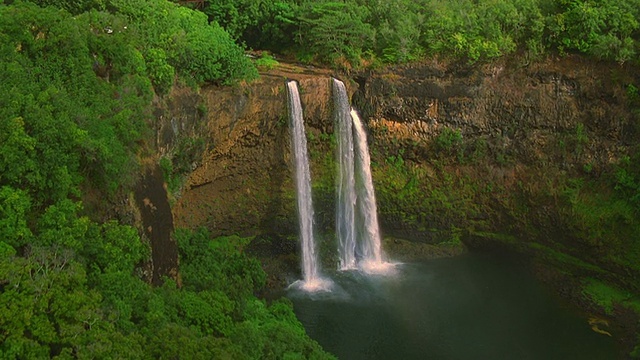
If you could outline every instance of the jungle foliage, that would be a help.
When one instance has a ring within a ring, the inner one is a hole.
[[[230,0],[218,1],[206,0],[204,11],[212,22],[217,22],[231,33],[233,37],[256,49],[267,49],[278,53],[293,54],[300,60],[357,66],[372,62],[399,63],[417,60],[427,55],[439,55],[474,62],[488,60],[520,51],[532,56],[550,52],[559,54],[580,53],[600,59],[622,62],[635,61],[640,39],[640,0],[457,0],[453,1],[433,0],[409,0],[391,1],[371,0],[319,1],[301,0]]]
[[[228,84],[257,76],[255,68],[223,27],[209,24],[204,14],[161,0],[143,1],[97,0],[83,1],[47,0],[39,1],[0,1],[0,200],[0,359],[82,358],[173,359],[329,358],[305,333],[285,299],[268,304],[253,295],[264,285],[265,276],[259,264],[243,253],[248,240],[235,237],[212,240],[206,231],[177,233],[184,275],[182,288],[169,278],[162,287],[154,288],[143,280],[151,250],[135,228],[111,219],[99,222],[88,217],[81,201],[87,189],[108,202],[130,192],[139,172],[139,157],[144,156],[146,139],[150,134],[152,97],[168,92],[177,78],[196,85],[204,83]]]
[[[177,79],[195,85],[206,83],[225,85],[258,77],[255,67],[244,54],[243,46],[290,55],[302,61],[355,66],[408,62],[435,55],[476,63],[521,51],[531,56],[547,53],[578,53],[620,63],[637,61],[640,0],[454,0],[381,1],[239,0],[206,1],[202,13],[166,0],[0,0],[0,243],[0,357],[8,359],[37,358],[204,358],[328,358],[304,332],[286,299],[269,304],[253,295],[263,286],[265,276],[258,263],[243,253],[248,240],[236,237],[211,239],[205,230],[177,232],[184,287],[169,279],[157,289],[143,281],[143,266],[151,251],[135,229],[112,220],[98,222],[87,217],[82,204],[83,190],[90,189],[107,198],[132,190],[151,121],[150,105],[154,96],[167,94]],[[614,179],[616,195],[627,198],[637,207],[640,179],[635,156],[620,163]],[[388,180],[402,202],[418,193],[416,179],[425,175],[404,170],[401,155],[383,164],[396,172]],[[436,205],[451,208],[466,201],[430,188]],[[457,152],[457,135],[453,132],[441,138],[440,151]],[[630,216],[625,208],[613,215],[624,218]],[[423,207],[414,213],[427,217]]]
[[[173,359],[177,358],[204,359],[224,358],[233,359],[331,358],[312,340],[308,338],[287,300],[279,300],[269,304],[252,294],[264,285],[265,275],[257,261],[245,255],[243,249],[250,240],[236,237],[211,239],[206,230],[178,232],[177,236],[183,268],[183,288],[178,288],[173,280],[167,280],[162,287],[155,288],[141,280],[134,270],[136,264],[146,258],[147,247],[141,243],[134,229],[110,222],[102,225],[88,224],[86,219],[78,219],[67,232],[76,232],[74,240],[85,245],[83,249],[58,244],[52,245],[28,245],[21,255],[3,241],[0,256],[0,277],[3,283],[0,298],[0,326],[2,330],[0,350],[3,359],[48,358],[66,359],[77,358]]]

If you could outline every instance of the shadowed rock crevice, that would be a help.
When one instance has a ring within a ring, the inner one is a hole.
[[[160,286],[163,282],[163,277],[167,276],[174,279],[178,279],[178,251],[176,241],[171,237],[174,229],[171,209],[169,204],[161,170],[157,165],[148,169],[136,187],[135,196],[136,205],[139,209],[142,219],[142,223],[144,235],[151,242],[152,256],[152,284]]]

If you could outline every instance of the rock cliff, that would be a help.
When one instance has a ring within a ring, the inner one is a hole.
[[[638,289],[640,247],[635,243],[639,228],[635,216],[638,209],[615,207],[614,173],[637,152],[638,135],[637,116],[631,93],[639,78],[633,69],[600,64],[577,58],[563,58],[524,63],[518,59],[478,66],[432,62],[401,67],[337,76],[347,83],[354,104],[369,127],[374,176],[383,234],[426,243],[465,243],[472,246],[507,246],[533,253],[588,276],[604,278],[626,288]],[[204,87],[193,104],[204,116],[198,127],[173,115],[160,122],[157,129],[192,129],[190,134],[205,139],[204,154],[191,163],[192,170],[173,208],[176,227],[206,226],[215,234],[267,235],[278,240],[286,238],[297,232],[285,87],[286,79],[299,81],[311,156],[316,221],[321,232],[333,233],[334,148],[330,72],[284,64],[264,73],[259,81],[228,88]]]
[[[330,93],[330,76],[325,72],[282,66],[278,70],[263,75],[261,79],[250,84],[224,88],[214,87],[203,88],[201,92],[202,100],[207,112],[206,127],[200,135],[205,137],[207,145],[203,155],[186,181],[183,192],[173,208],[177,227],[207,226],[215,234],[239,233],[243,235],[270,234],[284,235],[294,233],[297,227],[293,191],[290,144],[287,109],[287,98],[285,83],[287,79],[297,80],[300,86],[305,118],[310,133],[332,132]]]
[[[471,235],[488,231],[516,234],[519,242],[535,242],[599,265],[619,275],[617,279],[637,289],[638,285],[623,274],[638,274],[638,267],[632,264],[640,253],[635,238],[623,240],[613,238],[624,234],[611,227],[635,226],[629,218],[625,225],[616,222],[615,217],[634,216],[636,211],[601,210],[600,219],[590,218],[599,206],[588,203],[601,200],[605,203],[613,200],[611,181],[621,162],[636,153],[638,138],[637,113],[633,109],[628,90],[637,80],[629,69],[615,68],[578,59],[567,58],[528,64],[509,62],[470,68],[457,68],[433,63],[396,69],[392,71],[355,78],[360,85],[353,100],[369,123],[379,162],[397,161],[401,155],[404,166],[414,169],[405,187],[413,180],[433,183],[423,188],[426,199],[445,198],[438,204],[413,208],[424,217],[407,222],[408,212],[384,206],[397,201],[392,194],[382,200],[386,231],[427,228],[462,229],[469,241],[482,239]],[[586,199],[604,193],[604,199]],[[408,232],[409,236],[420,238],[420,234]],[[438,190],[448,190],[450,194],[438,194]],[[432,210],[443,211],[445,217]]]
[[[197,93],[180,87],[158,104],[156,115],[156,147],[161,156],[172,159],[173,168],[161,165],[170,193],[175,228],[206,226],[215,235],[259,235],[267,239],[268,251],[279,255],[295,253],[297,225],[285,81],[295,80],[299,83],[309,146],[317,229],[322,236],[321,252],[333,247],[335,163],[331,76],[342,79],[367,126],[382,234],[398,239],[394,244],[423,243],[426,250],[433,244],[443,244],[507,248],[533,255],[539,275],[549,281],[570,285],[564,294],[578,302],[590,302],[583,296],[590,293],[595,302],[601,289],[629,294],[620,303],[628,305],[640,288],[640,224],[637,219],[638,205],[631,197],[640,191],[640,177],[637,173],[640,105],[637,87],[640,77],[635,69],[567,57],[528,62],[520,58],[479,66],[433,62],[348,74],[335,74],[330,71],[284,64],[263,73],[259,81],[228,87],[205,86]],[[172,254],[173,259],[155,259],[154,278],[176,274],[175,243],[168,237],[153,254]],[[626,321],[629,306],[617,307],[615,313],[628,334],[633,333],[638,322]],[[187,177],[175,187],[169,174],[177,169]],[[146,226],[150,238],[157,224]],[[622,342],[634,343],[633,335]]]

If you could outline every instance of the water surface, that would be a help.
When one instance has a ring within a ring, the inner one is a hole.
[[[470,254],[453,258],[433,260],[399,266],[395,276],[369,277],[354,271],[334,274],[335,287],[333,292],[321,294],[289,293],[297,315],[311,337],[315,339],[328,351],[344,359],[615,359],[617,355],[613,340],[591,330],[587,320],[561,305],[544,290],[534,279],[511,262],[495,255],[483,254]]]

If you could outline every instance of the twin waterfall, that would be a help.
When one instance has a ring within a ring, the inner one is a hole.
[[[370,159],[365,130],[356,111],[350,107],[347,93],[343,82],[333,78],[334,108],[334,116],[336,120],[337,152],[339,167],[337,185],[336,234],[338,239],[340,260],[339,270],[355,269],[359,259],[361,267],[367,271],[371,271],[382,265],[381,245],[375,197],[370,167]]]
[[[335,129],[337,141],[337,160],[340,165],[336,183],[336,235],[338,240],[339,270],[350,270],[359,268],[368,273],[382,272],[388,268],[390,264],[383,261],[374,190],[371,174],[366,132],[357,112],[351,108],[345,86],[340,80],[333,79]],[[306,290],[311,291],[322,289],[327,290],[330,286],[330,281],[322,278],[319,274],[313,227],[313,209],[311,195],[311,181],[301,104],[296,81],[287,82],[296,180],[303,276],[301,287]]]

